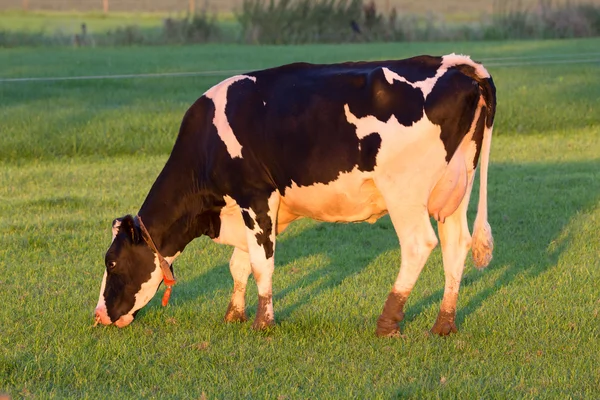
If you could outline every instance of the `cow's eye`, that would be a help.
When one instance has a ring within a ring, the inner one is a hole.
[[[116,263],[115,261],[111,261],[107,263],[107,268],[110,270],[114,269],[116,267]]]

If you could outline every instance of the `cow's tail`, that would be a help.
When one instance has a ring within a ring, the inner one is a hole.
[[[493,247],[494,243],[491,228],[488,222],[487,197],[488,170],[494,119],[496,108],[496,90],[492,78],[480,64],[474,64],[477,66],[474,70],[474,78],[479,84],[481,95],[485,103],[485,108],[481,111],[485,113],[485,124],[480,154],[480,183],[478,207],[473,229],[472,244],[472,255],[475,266],[480,269],[487,267],[492,258]]]

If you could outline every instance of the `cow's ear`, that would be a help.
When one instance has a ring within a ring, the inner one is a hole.
[[[112,225],[112,240],[114,240],[116,236],[117,235],[123,219],[123,216],[122,218],[118,218],[113,220]]]
[[[133,216],[127,215],[122,218],[120,223],[119,230],[124,231],[134,244],[138,243],[141,237],[140,229],[136,223]]]

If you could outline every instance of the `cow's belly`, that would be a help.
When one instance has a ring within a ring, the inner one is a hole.
[[[327,184],[318,183],[310,186],[298,186],[294,183],[291,188],[286,188],[279,212],[280,220],[295,216],[307,217],[317,220],[331,222],[356,222],[363,221],[374,222],[387,212],[383,198],[374,183],[371,174],[356,169],[348,173],[341,173],[338,179]]]

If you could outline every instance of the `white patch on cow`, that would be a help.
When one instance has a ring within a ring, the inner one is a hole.
[[[152,298],[155,295],[158,288],[163,279],[163,274],[160,266],[160,262],[157,256],[155,254],[154,264],[155,262],[155,270],[151,274],[150,279],[142,284],[140,289],[135,296],[135,303],[132,309],[129,313],[130,314],[140,309],[146,305]]]
[[[413,87],[421,90],[425,99],[426,99],[429,94],[432,90],[439,77],[443,75],[447,70],[443,65],[438,70],[435,76],[424,80],[423,81],[413,82],[408,81],[407,79],[385,67],[382,68],[385,77],[387,81],[390,85],[396,80],[407,84]]]
[[[256,77],[253,77],[245,75],[239,75],[227,79],[209,89],[204,95],[213,101],[215,108],[215,115],[213,121],[219,136],[226,146],[229,155],[233,158],[242,158],[242,146],[237,139],[230,125],[225,112],[227,104],[227,100],[228,90],[231,85],[238,81],[246,79],[256,82]]]
[[[299,215],[309,217],[316,220],[330,222],[354,222],[361,221],[374,222],[386,213],[386,207],[380,193],[373,182],[372,173],[360,171],[356,166],[351,172],[341,172],[337,179],[326,184],[318,183],[308,186],[298,186],[295,181],[286,191],[286,195],[282,199],[282,208],[286,210],[292,210]]]
[[[165,256],[164,259],[170,264],[168,265],[172,265],[174,261],[181,253],[179,250],[175,255],[171,256]]]
[[[356,126],[356,136],[361,139],[375,132],[382,138],[382,142],[380,151],[377,156],[378,162],[382,151],[388,149],[395,152],[403,151],[410,144],[423,138],[423,136],[433,130],[436,130],[438,135],[437,139],[441,142],[439,138],[440,128],[429,121],[426,116],[412,125],[408,127],[401,124],[393,114],[387,121],[380,121],[377,117],[370,115],[360,118],[356,117],[351,111],[347,103],[344,108],[347,121]],[[385,145],[384,142],[393,143],[392,146]]]
[[[349,105],[345,103],[344,107],[346,118],[348,122],[356,126],[356,135],[360,140],[374,132],[381,134],[382,131],[391,131],[399,129],[404,126],[398,122],[397,118],[393,115],[386,121],[382,121],[374,116],[368,116],[361,118],[356,117],[350,110]]]
[[[246,235],[246,228],[241,213],[241,209],[235,200],[227,195],[223,198],[226,204],[220,211],[221,226],[220,229],[219,236],[212,240],[216,243],[230,245],[234,246],[248,252],[248,249]]]
[[[415,82],[410,82],[405,78],[385,67],[382,69],[387,82],[391,85],[396,80],[407,84],[422,91],[425,99],[430,94],[438,79],[450,68],[457,65],[467,65],[473,67],[475,70],[477,75],[482,78],[489,78],[490,76],[486,69],[482,65],[471,60],[469,56],[459,55],[453,53],[442,57],[442,64],[437,71],[434,77],[428,78],[424,80]]]
[[[231,245],[248,253],[248,247],[246,233],[246,227],[243,220],[240,207],[234,199],[227,195],[223,197],[226,205],[221,209],[220,214],[221,224],[219,236],[213,239],[215,243]],[[277,233],[283,232],[288,225],[299,217],[298,215],[290,212],[290,210],[284,207],[280,207],[277,219]]]
[[[234,287],[226,320],[230,321],[235,320],[240,316],[245,316],[245,298],[246,288],[249,276],[251,273],[251,266],[248,252],[236,247],[229,262],[230,272],[234,281]]]
[[[490,75],[483,65],[479,64],[472,60],[469,56],[465,55],[460,55],[453,53],[443,56],[443,61],[442,68],[447,68],[457,65],[468,65],[474,68],[477,75],[481,78],[489,78]]]
[[[96,308],[97,309],[106,309],[106,305],[104,296],[105,286],[106,288],[107,273],[105,269],[101,285],[101,287],[98,302]]]
[[[441,126],[433,124],[424,114],[420,120],[408,127],[403,125],[393,116],[386,122],[381,121],[373,116],[359,118],[352,114],[346,104],[345,109],[347,121],[356,126],[356,133],[359,138],[364,137],[373,132],[377,132],[382,140],[380,149],[377,155],[376,164],[372,177],[378,190],[385,196],[385,191],[392,190],[397,191],[395,202],[412,203],[410,202],[426,203],[430,191],[441,175],[446,164],[445,157],[446,153],[444,145],[440,138]],[[388,208],[393,205],[387,204]]]

